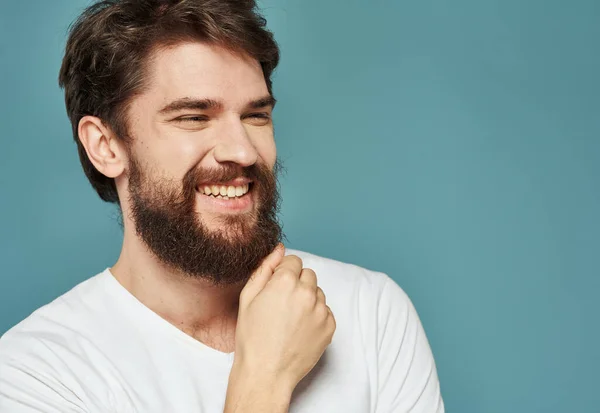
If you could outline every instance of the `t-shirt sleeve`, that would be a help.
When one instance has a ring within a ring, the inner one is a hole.
[[[0,412],[21,413],[87,413],[85,409],[80,406],[80,401],[55,378],[48,374],[27,366],[21,362],[0,355]]]
[[[440,391],[439,381],[433,356],[421,322],[411,301],[404,291],[387,275],[383,274],[384,282],[378,305],[377,330],[378,352],[378,396],[376,413],[444,413],[444,406]]]

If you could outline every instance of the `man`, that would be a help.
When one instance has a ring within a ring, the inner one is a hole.
[[[279,50],[252,0],[105,0],[89,7],[72,27],[59,77],[83,169],[102,200],[117,203],[122,211],[124,235],[121,255],[115,264],[38,310],[0,339],[0,412],[196,412],[347,412],[444,412],[434,361],[419,319],[407,295],[386,275],[298,251],[284,251],[278,220],[277,162],[272,123],[273,99],[270,77],[278,62]]]

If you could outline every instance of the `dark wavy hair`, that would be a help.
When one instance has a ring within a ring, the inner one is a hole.
[[[78,124],[82,117],[89,115],[98,117],[124,142],[128,142],[127,123],[128,106],[134,96],[142,91],[146,85],[148,57],[158,47],[167,46],[187,41],[196,41],[221,46],[235,53],[245,53],[260,62],[269,92],[272,93],[271,76],[279,61],[279,49],[271,32],[266,29],[266,20],[258,13],[255,0],[102,0],[88,7],[71,26],[59,77],[59,85],[64,88],[66,107],[83,170],[102,200],[116,204],[119,200],[114,180],[98,172],[88,158],[85,150],[78,137]]]

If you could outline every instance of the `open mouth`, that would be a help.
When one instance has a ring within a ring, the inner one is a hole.
[[[197,188],[199,193],[216,199],[231,200],[237,199],[242,197],[252,190],[253,184],[252,182],[243,185],[239,185],[235,186],[231,185],[202,185]]]

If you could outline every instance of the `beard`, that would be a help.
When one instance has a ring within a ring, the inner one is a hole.
[[[231,163],[223,164],[219,169],[193,169],[187,172],[181,184],[163,179],[153,179],[146,175],[137,161],[130,156],[129,197],[131,208],[131,217],[138,235],[149,249],[164,265],[187,276],[205,279],[218,286],[225,286],[246,282],[264,259],[281,241],[283,231],[277,219],[280,203],[277,178],[282,166],[278,159],[272,171],[265,163],[244,167]],[[251,212],[217,217],[220,229],[212,230],[207,227],[196,207],[196,196],[207,196],[198,193],[197,188],[201,182],[227,182],[239,177],[244,177],[252,180],[249,196],[255,197]]]

